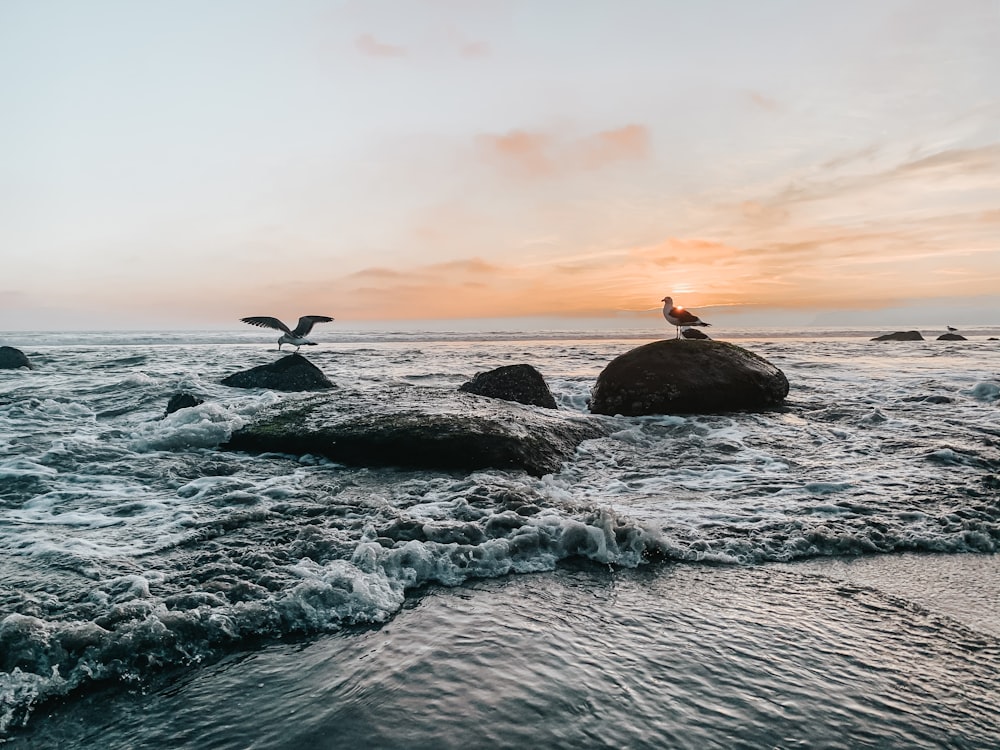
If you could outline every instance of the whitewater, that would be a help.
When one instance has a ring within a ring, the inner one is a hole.
[[[512,471],[449,472],[345,467],[316,456],[253,455],[219,449],[231,434],[286,394],[224,387],[222,377],[282,357],[260,331],[5,333],[0,342],[24,350],[35,369],[0,370],[0,740],[16,747],[296,748],[301,747],[995,747],[1000,725],[1000,345],[1000,329],[981,328],[959,341],[871,342],[871,331],[710,331],[768,358],[791,382],[786,407],[770,412],[696,416],[598,417],[609,435],[584,442],[558,472],[538,478]],[[305,355],[337,385],[374,393],[398,384],[454,390],[477,372],[524,362],[541,370],[562,412],[585,417],[591,386],[610,359],[667,332],[354,331],[315,330]],[[191,392],[204,403],[164,415],[170,395]]]

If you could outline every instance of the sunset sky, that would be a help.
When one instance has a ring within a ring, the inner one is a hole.
[[[340,321],[558,316],[655,321],[660,298],[668,294],[707,317],[752,322],[935,321],[934,300],[958,306],[950,323],[1000,324],[1000,0],[495,0],[232,0],[149,2],[97,0],[0,0],[0,330],[219,326],[248,315],[330,314]]]

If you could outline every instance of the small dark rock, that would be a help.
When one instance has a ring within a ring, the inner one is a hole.
[[[461,385],[458,389],[461,391],[494,398],[553,409],[557,408],[557,404],[541,374],[537,369],[527,364],[520,364],[500,367],[490,371],[476,374],[473,379]]]
[[[5,346],[0,346],[0,369],[12,369],[25,368],[32,369],[32,366],[27,356],[21,351],[13,347]]]
[[[967,340],[965,336],[955,333],[948,332],[937,337],[937,340],[950,341],[963,341]]]
[[[198,398],[187,392],[183,392],[172,395],[168,403],[164,415],[166,416],[181,409],[197,406],[203,403],[202,399]]]
[[[644,345],[617,357],[600,374],[593,389],[590,410],[598,414],[635,416],[651,414],[690,414],[773,408],[780,405],[788,394],[789,384],[784,374],[767,360],[743,348],[726,342],[669,339]]]
[[[242,388],[265,388],[284,391],[313,391],[333,388],[334,384],[323,374],[321,370],[300,354],[291,354],[274,362],[229,375],[220,382],[225,386]]]
[[[873,341],[923,341],[924,338],[919,331],[911,330],[912,331],[896,332],[882,335],[871,339]]]
[[[681,331],[681,336],[686,339],[695,340],[711,340],[711,337],[699,330],[694,328],[686,328]]]

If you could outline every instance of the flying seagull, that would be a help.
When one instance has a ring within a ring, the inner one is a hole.
[[[663,310],[663,314],[667,322],[677,327],[677,338],[680,338],[681,327],[698,326],[710,326],[711,324],[704,322],[681,306],[674,306],[671,297],[666,297],[662,300],[664,303]]]
[[[315,345],[315,343],[304,338],[312,329],[315,323],[330,322],[335,318],[319,315],[307,315],[299,318],[297,326],[292,329],[275,317],[264,316],[246,317],[239,320],[251,325],[283,331],[283,335],[278,340],[278,348],[280,352],[282,344],[295,345],[296,353],[301,345]]]
[[[947,326],[946,326],[948,331],[951,332],[956,332],[958,329],[949,325]]]

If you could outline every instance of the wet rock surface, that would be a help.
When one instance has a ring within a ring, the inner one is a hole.
[[[682,329],[681,336],[686,339],[697,340],[708,340],[712,338],[700,330],[693,328]]]
[[[871,339],[873,341],[923,341],[924,338],[920,332],[915,330],[909,331],[900,331],[878,336]]]
[[[339,463],[361,466],[451,470],[473,470],[483,468],[522,470],[537,476],[557,472],[581,441],[607,434],[600,422],[584,417],[571,417],[509,402],[443,389],[399,385],[361,391],[338,390],[336,394],[291,397],[261,414],[255,422],[235,432],[223,449],[322,456]]]
[[[169,400],[165,410],[164,417],[181,409],[197,406],[203,403],[203,399],[197,397],[187,392],[173,394]]]
[[[789,387],[787,379],[779,369],[762,357],[730,343],[707,340],[670,339],[651,343],[632,350],[616,358],[602,371],[592,392],[590,410],[594,413],[610,415],[688,414],[767,409],[779,406],[787,395]]]
[[[21,350],[8,346],[0,346],[0,369],[14,369],[25,368],[32,369],[32,366],[27,356]]]
[[[477,373],[472,379],[458,387],[461,391],[504,400],[553,409],[557,408],[556,402],[541,373],[530,364],[518,364],[500,367],[487,372]]]
[[[314,391],[335,388],[334,384],[326,377],[320,369],[302,355],[292,354],[273,362],[229,375],[220,382],[225,386],[242,388],[265,388],[284,391]]]

